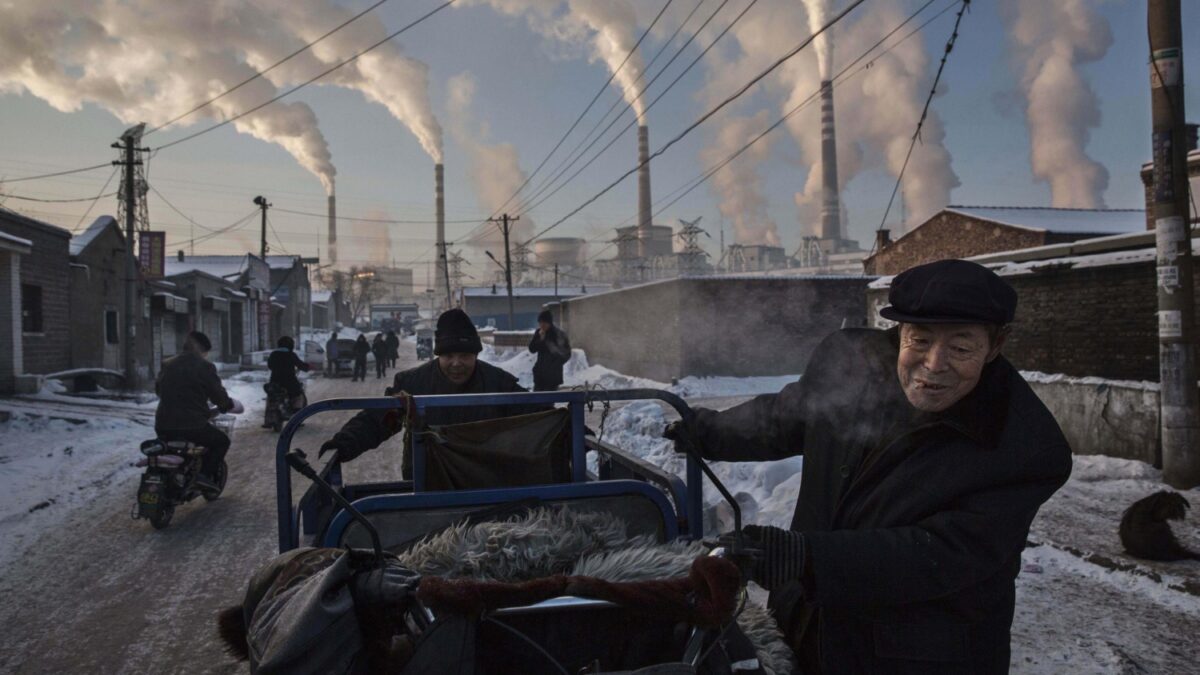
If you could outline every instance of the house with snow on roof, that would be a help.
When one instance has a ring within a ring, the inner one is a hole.
[[[890,240],[888,230],[879,230],[873,253],[863,260],[864,271],[870,275],[893,275],[920,264],[948,258],[965,258],[992,253],[1025,249],[1140,231],[1145,229],[1145,215],[1142,209],[1073,209],[1055,208],[956,206],[947,207],[896,240]]]

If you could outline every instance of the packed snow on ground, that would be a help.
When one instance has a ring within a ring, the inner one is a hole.
[[[57,526],[74,509],[88,506],[97,494],[120,487],[129,490],[129,506],[134,504],[135,477],[141,470],[134,465],[140,457],[139,442],[155,437],[151,420],[144,413],[153,412],[157,404],[88,399],[66,395],[57,382],[50,380],[38,395],[24,398],[30,408],[36,407],[39,400],[57,404],[45,414],[14,412],[8,422],[0,422],[0,542],[0,570],[28,549],[42,533]],[[235,427],[235,440],[238,427],[261,419],[264,394],[261,388],[268,375],[264,372],[246,372],[224,381],[227,391],[246,406],[246,413],[238,418]],[[122,417],[118,414],[86,415],[87,406],[101,405],[128,408],[137,415]],[[63,403],[81,406],[80,420],[61,412]]]

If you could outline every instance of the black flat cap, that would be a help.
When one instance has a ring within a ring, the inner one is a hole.
[[[991,270],[972,262],[952,259],[938,261],[914,267],[893,278],[889,294],[890,305],[879,312],[885,319],[904,323],[969,323],[1008,324],[1014,319],[1018,296],[1014,289]]]

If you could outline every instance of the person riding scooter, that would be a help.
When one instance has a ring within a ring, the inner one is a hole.
[[[205,447],[207,451],[202,458],[201,470],[194,483],[202,489],[213,491],[220,490],[213,479],[230,445],[230,439],[226,434],[209,424],[210,415],[209,402],[213,403],[219,412],[239,414],[244,411],[242,404],[229,396],[222,384],[214,365],[206,359],[213,345],[203,332],[193,331],[187,335],[181,353],[165,362],[156,381],[156,392],[160,399],[155,418],[155,430],[160,439],[167,441],[189,441]]]
[[[292,411],[305,407],[304,387],[297,378],[297,369],[307,372],[311,367],[294,353],[295,343],[291,336],[282,336],[277,342],[277,348],[271,352],[267,360],[267,364],[271,374],[269,383],[283,387],[286,391]]]

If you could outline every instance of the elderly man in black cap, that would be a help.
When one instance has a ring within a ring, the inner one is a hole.
[[[432,395],[524,392],[516,377],[504,370],[476,358],[482,347],[478,333],[469,316],[462,309],[450,309],[439,316],[435,333],[434,353],[436,358],[420,366],[395,374],[393,385],[384,394]],[[361,412],[346,423],[334,437],[322,445],[320,452],[336,451],[341,462],[350,461],[366,451],[377,447],[400,430],[400,420],[394,415],[387,415],[385,411],[368,410]],[[430,408],[424,416],[429,425],[459,424],[526,413],[542,409],[525,406],[492,406]],[[410,471],[409,458],[405,456],[402,467],[407,477]]]
[[[1001,352],[1017,303],[1016,291],[991,271],[968,261],[945,260],[913,268],[895,277],[883,316],[900,324],[891,330],[843,329],[818,345],[801,380],[772,395],[764,395],[723,412],[699,409],[695,428],[668,427],[667,436],[696,447],[705,457],[721,460],[772,460],[803,454],[803,479],[790,529],[751,525],[743,530],[749,543],[762,551],[750,575],[771,593],[770,606],[806,673],[1003,673],[1008,671],[1016,578],[1030,525],[1039,507],[1069,478],[1071,451],[1054,418]]]

